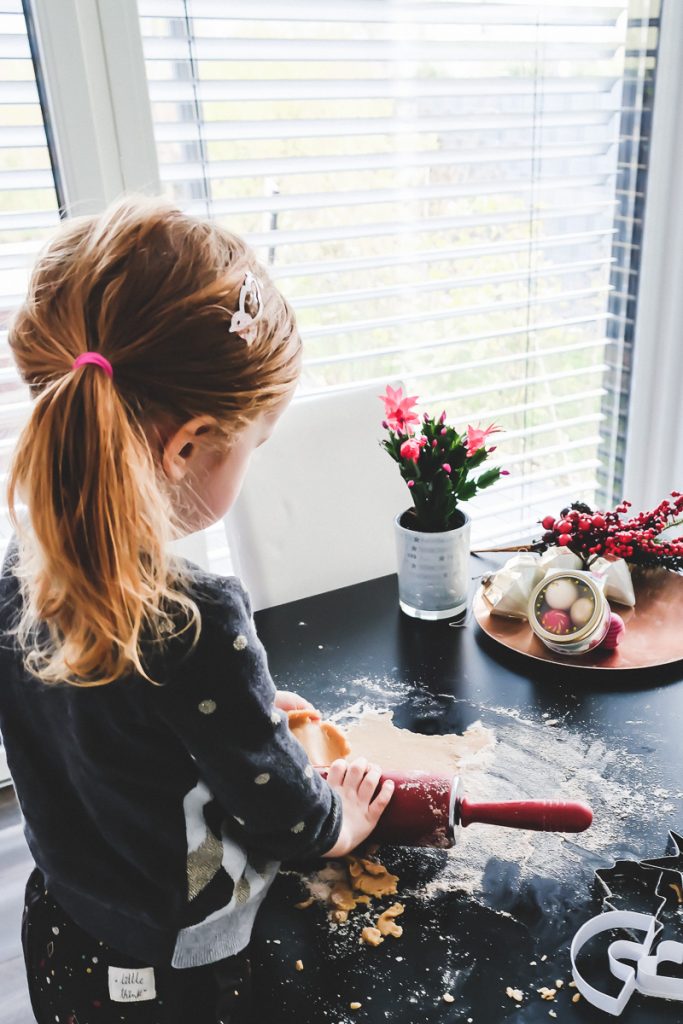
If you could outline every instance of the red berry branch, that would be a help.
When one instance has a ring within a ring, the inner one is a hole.
[[[559,519],[547,515],[541,522],[543,528],[542,547],[546,548],[554,545],[565,546],[579,556],[587,567],[598,557],[623,558],[630,563],[653,567],[661,567],[676,571],[683,571],[683,535],[669,539],[662,539],[663,532],[683,523],[683,494],[674,490],[670,496],[673,500],[665,499],[651,511],[630,515],[631,502],[625,500],[613,511],[604,512],[594,511],[585,503],[575,502],[561,511]]]

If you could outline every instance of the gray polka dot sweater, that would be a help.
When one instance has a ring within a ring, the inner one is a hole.
[[[18,796],[28,845],[54,897],[82,928],[115,948],[152,964],[171,963],[177,967],[199,966],[239,952],[248,944],[254,917],[283,859],[316,857],[335,844],[342,824],[339,798],[309,765],[305,752],[287,728],[285,713],[274,707],[275,690],[264,649],[255,631],[249,599],[239,579],[208,574],[193,564],[192,595],[201,609],[202,629],[198,644],[190,652],[177,637],[150,667],[150,675],[164,684],[156,687],[136,676],[101,687],[46,686],[24,671],[21,656],[5,633],[19,609],[18,582],[12,573],[17,547],[12,541],[0,577],[0,730]]]

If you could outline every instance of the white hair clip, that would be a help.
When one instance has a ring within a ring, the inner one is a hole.
[[[239,309],[233,313],[230,323],[229,331],[238,335],[244,339],[248,345],[255,339],[257,331],[257,321],[262,313],[262,305],[260,284],[258,280],[251,272],[247,272],[239,296]]]

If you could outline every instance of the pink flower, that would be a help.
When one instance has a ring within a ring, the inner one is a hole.
[[[447,434],[447,428],[444,427],[440,432],[442,436]]]
[[[415,483],[415,481],[413,480],[408,480],[407,483],[408,488],[413,488]]]
[[[491,424],[489,427],[483,430],[479,428],[474,428],[468,424],[467,431],[467,456],[470,457],[476,453],[480,448],[484,446],[489,436],[493,433],[501,431],[501,428]]]
[[[421,448],[428,443],[428,438],[423,435],[421,435],[417,440],[419,445]]]
[[[410,460],[417,461],[420,454],[421,448],[418,442],[413,437],[401,443],[400,452],[401,457]]]
[[[510,472],[507,470],[501,470],[500,476],[501,475],[505,476],[510,475]]]
[[[388,428],[399,434],[410,434],[415,425],[419,423],[419,417],[413,408],[417,400],[417,396],[409,396],[403,397],[402,388],[394,389],[390,386],[386,387],[386,395],[378,396],[385,404],[385,415]]]
[[[439,422],[443,424],[446,420],[447,416],[446,410],[443,410],[441,415],[439,419]]]
[[[451,472],[451,468],[450,464],[446,463],[444,463],[442,467],[443,469],[446,473],[450,473]]]

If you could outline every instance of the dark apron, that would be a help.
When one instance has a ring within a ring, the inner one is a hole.
[[[177,969],[170,966],[153,967],[118,951],[88,934],[72,921],[46,890],[41,872],[36,867],[27,881],[22,922],[22,941],[31,1006],[38,1024],[201,1024],[247,1024],[250,1020],[250,992],[251,970],[247,952],[200,967]]]

